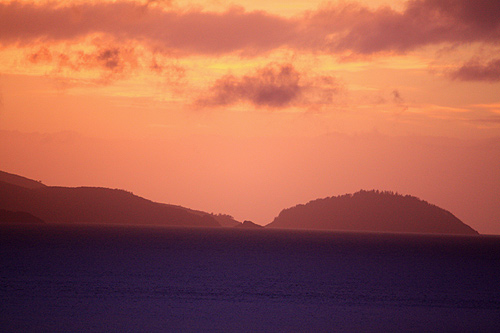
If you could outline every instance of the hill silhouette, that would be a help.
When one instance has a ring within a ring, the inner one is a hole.
[[[315,229],[353,231],[393,232],[456,234],[478,234],[478,232],[469,227],[449,212],[412,196],[396,194],[392,192],[368,191],[362,191],[352,194],[348,194],[340,196],[314,200],[304,205],[303,204],[283,210],[267,227],[272,228]]]
[[[234,227],[242,225],[243,223],[236,220],[230,215],[226,214],[211,214],[221,226],[226,227]]]
[[[0,171],[0,182],[3,182],[23,187],[33,189],[46,187],[45,186],[41,181],[36,181],[28,178],[13,174],[2,171]]]
[[[251,221],[246,220],[242,223],[234,226],[235,228],[250,229],[263,229],[264,227],[260,225],[256,224]]]
[[[0,209],[0,224],[44,224],[44,221],[36,217],[31,214],[24,212],[17,212]]]
[[[26,212],[38,217],[48,223],[81,223],[104,224],[112,223],[125,224],[144,224],[191,226],[220,226],[214,218],[208,214],[193,214],[187,209],[176,206],[153,202],[123,190],[93,187],[55,187],[42,185],[37,187],[32,182],[39,183],[23,177],[11,177],[7,180],[15,180],[11,183],[0,180],[0,209]],[[19,179],[29,187],[19,186]]]
[[[172,206],[178,208],[183,209],[191,213],[202,216],[209,215],[215,219],[222,227],[234,227],[242,224],[243,223],[238,221],[232,216],[227,214],[223,214],[219,213],[220,214],[208,213],[203,211],[190,209],[191,208],[187,208],[180,206]],[[173,205],[168,205],[171,206]]]

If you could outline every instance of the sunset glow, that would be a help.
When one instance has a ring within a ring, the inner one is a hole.
[[[0,1],[0,170],[42,180],[46,185],[97,186],[126,189],[152,200],[252,220],[262,225],[271,222],[281,209],[317,198],[370,189],[388,190],[414,195],[446,209],[481,233],[500,233],[500,2],[496,0],[329,1],[180,1],[173,0],[125,1]]]

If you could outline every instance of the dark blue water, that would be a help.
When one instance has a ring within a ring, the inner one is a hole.
[[[500,238],[483,236],[472,237],[371,234],[261,230],[108,227],[81,227],[44,226],[18,228],[0,227],[0,331],[308,331],[347,331],[351,332],[410,331],[453,331],[500,332]]]

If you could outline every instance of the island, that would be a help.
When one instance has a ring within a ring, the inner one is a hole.
[[[479,233],[461,221],[450,212],[410,195],[403,195],[388,191],[373,190],[369,191],[362,190],[356,193],[313,200],[306,204],[302,204],[283,210],[266,228],[300,229],[312,229],[329,230],[404,233],[463,234],[473,235]]]

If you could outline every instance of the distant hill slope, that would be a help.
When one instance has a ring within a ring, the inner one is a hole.
[[[242,224],[242,222],[240,222],[234,219],[235,218],[230,215],[226,214],[220,214],[208,213],[203,211],[195,210],[187,208],[180,206],[172,206],[182,209],[186,210],[191,213],[203,216],[205,215],[209,215],[215,219],[222,227],[234,227]],[[171,206],[173,205],[168,205]]]
[[[164,204],[156,203],[132,194],[126,191],[114,189],[89,187],[80,187],[76,188],[43,186],[36,188],[19,186],[15,184],[0,181],[0,209],[27,212],[42,219],[48,223],[100,223],[139,224],[173,225],[182,226],[220,226],[212,216],[191,213],[186,209]],[[24,184],[31,185],[29,181]]]
[[[2,171],[0,171],[0,181],[3,182],[27,188],[33,189],[45,187],[45,185],[40,182],[17,175],[9,173]]]
[[[260,225],[258,225],[250,221],[246,220],[242,223],[234,226],[235,228],[248,229],[263,229],[264,227]]]
[[[242,225],[243,223],[236,220],[230,215],[224,214],[214,214],[210,215],[213,216],[220,225],[224,227],[236,227]]]
[[[478,234],[477,232],[465,224],[449,212],[412,196],[395,194],[391,192],[367,191],[361,191],[357,193],[315,200],[303,205],[299,205],[284,210],[266,227],[273,228],[312,229],[358,231],[391,232],[426,233],[455,234]]]
[[[2,209],[0,209],[0,225],[3,224],[44,224],[44,221],[28,213],[24,212],[17,212],[9,211]]]

